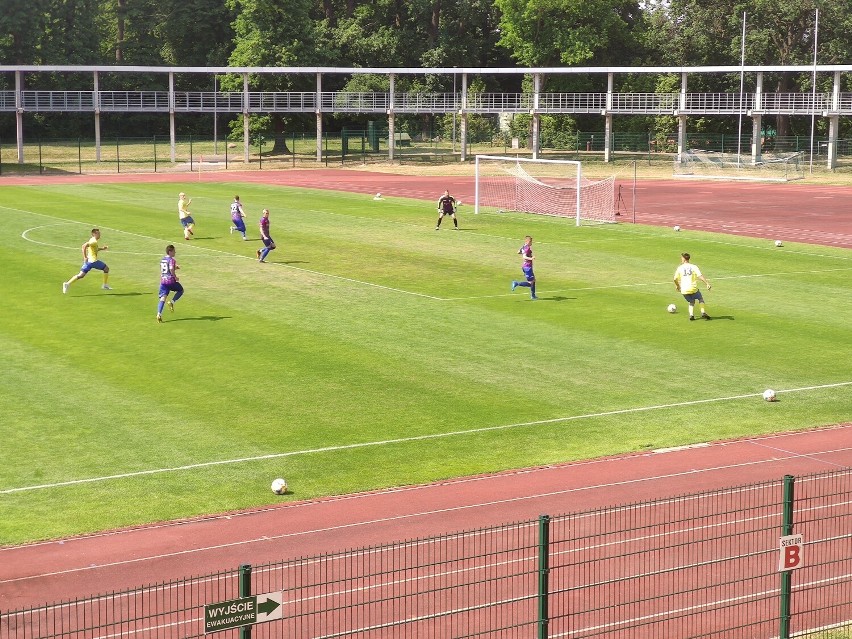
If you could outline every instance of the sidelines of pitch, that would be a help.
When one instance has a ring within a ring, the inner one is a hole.
[[[50,489],[151,475],[178,472],[204,468],[321,453],[325,453],[371,447],[386,446],[401,443],[431,440],[526,427],[548,425],[610,416],[686,407],[754,398],[763,398],[763,391],[754,393],[628,408],[525,422],[482,427],[459,431],[428,434],[416,436],[317,448],[230,459],[196,463],[175,467],[154,469],[67,481],[5,489],[0,490],[0,495]],[[778,395],[852,386],[852,380],[800,387],[776,390]]]

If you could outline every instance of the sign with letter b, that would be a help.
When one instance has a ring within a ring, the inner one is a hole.
[[[796,569],[801,567],[803,563],[803,537],[801,534],[784,536],[780,538],[779,571],[786,571]]]

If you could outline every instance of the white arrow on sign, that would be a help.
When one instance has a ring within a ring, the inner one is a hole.
[[[256,599],[257,603],[256,608],[257,612],[256,623],[264,622],[283,618],[283,608],[282,603],[284,594],[280,591],[268,593],[256,595]]]

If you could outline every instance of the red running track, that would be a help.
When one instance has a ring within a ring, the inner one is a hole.
[[[562,514],[776,479],[786,474],[799,475],[852,467],[852,423],[816,430],[713,443],[674,450],[622,456],[459,479],[440,483],[285,504],[265,509],[102,533],[83,537],[0,549],[0,608],[6,611],[233,568],[243,563],[258,564],[476,528],[535,518],[542,514]]]

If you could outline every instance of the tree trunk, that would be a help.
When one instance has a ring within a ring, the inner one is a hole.
[[[123,62],[123,48],[125,33],[125,24],[126,0],[117,0],[117,22],[116,43],[115,56],[116,62]]]
[[[291,153],[287,145],[286,133],[285,128],[285,123],[281,117],[277,116],[273,118],[274,142],[273,147],[269,154],[274,155],[290,155]]]

